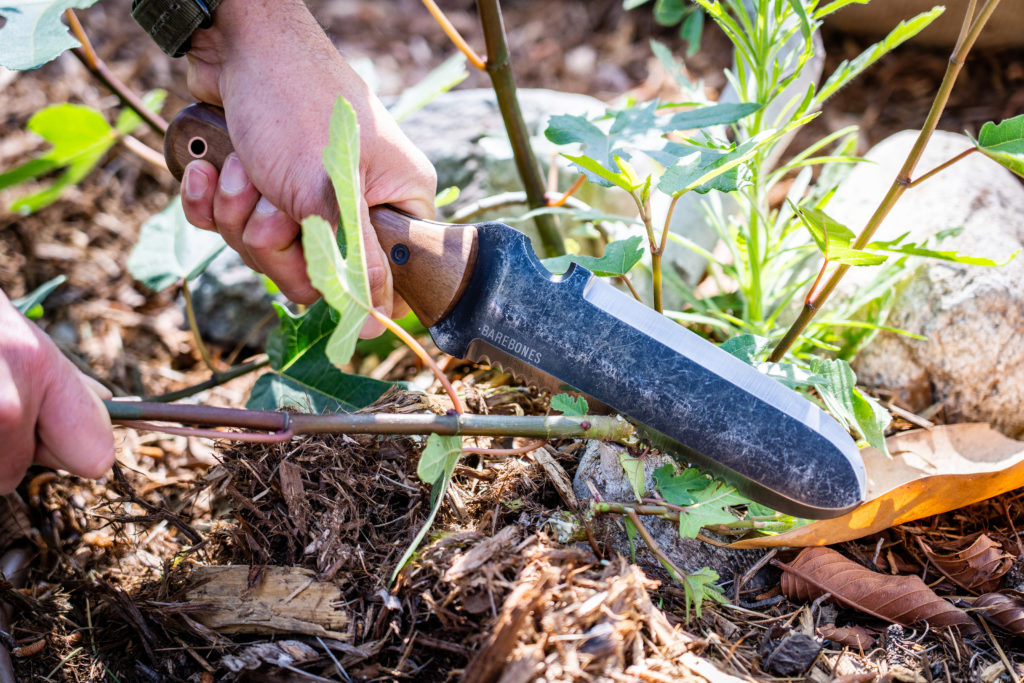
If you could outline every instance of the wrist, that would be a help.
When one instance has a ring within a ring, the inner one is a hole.
[[[192,45],[189,54],[202,61],[217,67],[241,54],[268,47],[265,43],[279,37],[284,30],[309,22],[316,23],[301,0],[222,0],[213,17],[213,24],[208,28],[196,31],[192,38]]]

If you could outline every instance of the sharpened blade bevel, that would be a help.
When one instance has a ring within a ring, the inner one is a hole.
[[[656,445],[723,477],[747,496],[784,513],[813,518],[830,518],[844,513],[862,502],[865,489],[864,467],[858,449],[842,427],[818,407],[724,351],[575,266],[559,277],[548,272],[536,257],[527,237],[502,223],[479,224],[477,264],[465,293],[448,316],[429,329],[437,347],[460,358],[478,354],[488,346],[604,403],[634,420]]]

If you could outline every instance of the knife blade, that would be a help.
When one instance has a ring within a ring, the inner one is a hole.
[[[653,445],[726,480],[746,496],[786,514],[822,519],[842,515],[862,502],[866,487],[863,461],[849,433],[819,407],[735,357],[643,305],[574,263],[562,276],[550,273],[538,259],[527,236],[500,222],[454,225],[418,219],[388,207],[373,207],[370,219],[390,262],[395,287],[429,331],[439,349],[456,357],[497,365],[546,390],[574,389],[629,417]],[[192,159],[206,159],[219,168],[232,147],[222,111],[206,105],[190,105],[175,117],[164,141],[169,169],[179,178]]]

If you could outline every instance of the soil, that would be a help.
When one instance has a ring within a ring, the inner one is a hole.
[[[429,539],[391,586],[391,572],[428,513],[430,491],[415,475],[421,443],[413,438],[317,437],[271,446],[240,446],[117,428],[119,467],[96,483],[40,468],[31,470],[17,493],[6,498],[4,561],[31,558],[20,588],[2,581],[0,595],[12,613],[0,639],[14,653],[13,672],[22,681],[400,680],[615,681],[726,680],[725,674],[755,680],[1015,680],[1023,672],[1007,673],[1002,659],[1021,660],[1020,644],[1007,636],[890,627],[885,621],[821,601],[789,601],[776,589],[750,591],[744,586],[779,586],[779,569],[767,562],[758,581],[745,578],[723,586],[732,605],[705,604],[698,617],[688,608],[685,592],[659,565],[636,567],[610,549],[602,536],[566,545],[555,540],[551,518],[575,513],[551,471],[573,474],[581,443],[552,441],[539,455],[469,457],[461,463]],[[0,288],[14,298],[62,273],[69,279],[48,301],[42,325],[77,364],[121,395],[151,396],[196,384],[210,376],[193,346],[174,293],[152,294],[131,278],[124,265],[142,222],[165,205],[178,188],[169,174],[122,150],[115,150],[92,175],[56,203],[28,217],[0,213]],[[676,32],[656,25],[647,8],[627,13],[618,0],[503,2],[518,84],[584,93],[610,100],[628,92],[648,98],[667,86],[646,45],[653,36],[683,53]],[[417,81],[453,49],[417,0],[310,2],[346,57],[373,64],[381,94],[395,94]],[[924,556],[919,540],[933,547],[973,540],[984,532],[1011,557],[1001,585],[1021,589],[1020,491],[839,547],[849,558],[882,572],[918,574],[945,597],[963,593]],[[947,63],[945,51],[907,46],[835,96],[807,136],[859,123],[863,151],[894,131],[920,126]],[[0,74],[0,168],[12,169],[43,147],[23,126],[32,114],[50,103],[72,101],[113,113],[118,103],[69,53],[35,72]],[[188,104],[183,62],[166,59],[128,18],[129,0],[109,0],[79,13],[103,60],[139,93],[157,87],[168,89],[167,113]],[[972,54],[939,127],[959,131],[1016,114],[1024,105],[1024,50],[1000,50]],[[544,415],[547,401],[495,371],[454,363],[448,368],[477,411]],[[708,29],[702,51],[686,63],[714,95],[722,89],[729,55],[724,38]],[[829,624],[862,628],[860,642],[833,636],[805,668],[786,668],[796,635],[810,636]],[[826,31],[827,72],[865,47],[866,40]],[[205,403],[242,406],[253,379],[246,376],[198,396]],[[432,410],[437,404],[418,395],[394,393],[372,408],[383,412]],[[443,4],[456,27],[478,44],[473,2],[457,0]],[[388,371],[388,379],[414,378],[422,369],[406,355]],[[209,568],[242,566],[242,580],[232,583]],[[305,604],[310,587],[325,591],[326,602]],[[484,76],[474,73],[461,87],[486,87]],[[159,137],[146,130],[141,141],[159,149]],[[0,206],[8,206],[16,191],[0,192]],[[214,600],[217,589],[232,590],[227,600]],[[220,360],[236,350],[213,347]],[[268,597],[275,585],[297,587]]]

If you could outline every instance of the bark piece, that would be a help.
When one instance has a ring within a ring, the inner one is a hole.
[[[342,591],[333,583],[319,580],[313,571],[297,567],[264,567],[260,579],[252,586],[249,581],[250,567],[241,565],[199,567],[193,573],[193,584],[185,596],[189,602],[202,604],[209,609],[195,617],[204,626],[220,633],[278,634],[292,633],[333,638],[347,642],[349,635],[343,632],[349,622],[349,615],[342,607]]]

